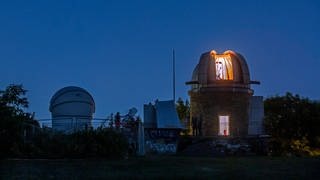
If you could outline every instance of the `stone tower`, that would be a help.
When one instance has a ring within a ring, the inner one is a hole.
[[[243,56],[238,53],[229,50],[219,55],[215,50],[202,54],[199,62],[193,71],[192,80],[185,84],[192,86],[189,92],[191,107],[190,117],[193,121],[195,119],[200,122],[201,134],[204,136],[221,136],[242,137],[248,135],[249,115],[249,106],[253,91],[250,87],[251,83],[260,84],[256,81],[250,81],[250,76],[248,66]]]

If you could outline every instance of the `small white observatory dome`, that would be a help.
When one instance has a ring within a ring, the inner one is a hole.
[[[65,87],[56,92],[53,96],[50,101],[50,105],[49,109],[52,115],[52,126],[53,130],[60,131],[67,133],[71,133],[77,131],[86,129],[91,127],[91,121],[93,117],[93,113],[95,112],[95,104],[92,96],[85,90],[79,87],[69,86],[70,87]]]

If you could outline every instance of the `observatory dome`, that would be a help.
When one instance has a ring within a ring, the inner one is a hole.
[[[95,104],[92,96],[85,90],[79,87],[69,86],[70,87],[65,87],[57,91],[52,97],[50,101],[50,105],[49,109],[52,115],[52,129],[62,131],[72,132],[76,130],[81,130],[90,126],[91,126],[91,122],[93,114],[95,111]]]
[[[253,97],[253,91],[250,86],[252,84],[259,84],[259,81],[250,81],[250,75],[248,66],[244,57],[240,54],[230,50],[226,51],[219,55],[215,50],[201,54],[200,59],[193,72],[191,81],[187,82],[186,84],[191,85],[191,89],[188,93],[190,97],[190,106],[191,104],[190,116],[191,120],[202,123],[198,131],[200,135],[211,136],[244,136],[248,135],[249,122],[253,124],[256,122],[260,123],[261,116],[262,99]],[[257,117],[259,117],[257,121],[251,120]],[[194,125],[193,128],[196,128],[200,125]],[[260,106],[251,106],[257,104]]]
[[[251,84],[249,71],[248,66],[244,58],[241,54],[229,50],[219,55],[216,51],[212,50],[212,51],[204,53],[201,56],[199,62],[195,68],[192,75],[192,80],[186,83],[192,85],[190,89],[196,91],[202,88],[211,88],[209,89],[218,88],[224,88],[224,90],[231,88],[234,90],[236,89],[240,91],[242,90],[246,91],[250,90],[250,84]]]

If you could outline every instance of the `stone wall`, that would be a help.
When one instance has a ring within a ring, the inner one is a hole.
[[[191,104],[191,117],[197,117],[202,116],[202,136],[217,136],[219,132],[219,121],[218,117],[220,116],[229,115],[229,128],[230,136],[236,137],[239,136],[246,136],[248,133],[249,106],[251,94],[247,92],[219,91],[213,91],[197,92],[189,91],[190,98]]]

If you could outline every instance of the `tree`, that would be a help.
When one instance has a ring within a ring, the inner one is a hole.
[[[306,98],[302,98],[298,95],[294,95],[287,92],[285,96],[277,96],[269,98],[264,101],[265,113],[265,119],[264,123],[266,132],[271,135],[279,153],[292,150],[292,147],[299,141],[304,143],[301,144],[308,145],[315,147],[320,147],[320,142],[318,142],[320,138],[320,108],[319,102],[311,101]]]
[[[6,156],[19,153],[19,149],[18,146],[22,144],[23,140],[23,131],[26,126],[26,124],[31,123],[37,124],[33,119],[29,112],[25,114],[24,109],[28,107],[28,101],[25,96],[27,91],[23,87],[22,85],[17,85],[11,84],[4,90],[0,90],[0,141],[1,145],[0,156]]]
[[[28,108],[28,101],[26,97],[24,97],[26,94],[27,90],[25,90],[21,84],[19,85],[10,84],[4,91],[0,91],[0,104],[1,108],[5,108],[12,111],[12,113],[13,113],[17,114],[22,113],[24,108]]]
[[[187,134],[189,133],[187,132],[190,132],[189,126],[187,121],[190,116],[190,104],[188,100],[185,101],[185,102],[181,99],[183,98],[178,98],[177,102],[176,103],[176,110],[178,114],[178,116],[182,125],[186,126],[186,130],[182,133]]]
[[[188,117],[190,112],[190,107],[189,102],[187,99],[185,102],[182,100],[183,99],[179,97],[177,101],[176,102],[176,110],[178,114],[179,119],[182,121],[183,121]]]

